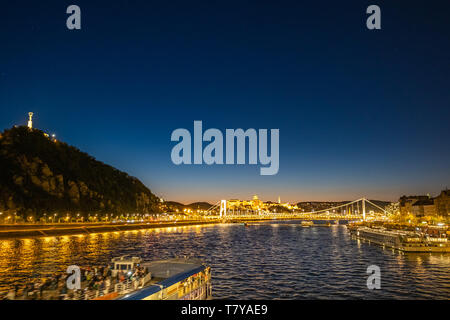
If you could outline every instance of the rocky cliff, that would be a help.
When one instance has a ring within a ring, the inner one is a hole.
[[[138,213],[150,213],[158,211],[158,198],[137,179],[127,174],[96,160],[92,157],[69,145],[52,139],[43,132],[36,129],[30,130],[26,127],[16,127],[0,133],[0,212],[15,212],[22,215],[34,215],[37,219],[44,214],[58,213],[65,214],[69,212],[85,215],[89,213],[109,214]]]

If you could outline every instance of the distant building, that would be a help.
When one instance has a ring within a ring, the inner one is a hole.
[[[410,196],[402,196],[399,200],[399,206],[400,214],[404,216],[412,214],[417,217],[430,216],[439,216],[448,217],[450,214],[450,190],[447,189],[442,191],[437,197],[433,198],[428,195]]]
[[[450,190],[446,189],[446,190],[441,191],[440,195],[435,198],[434,197],[434,202],[436,209],[436,211],[437,215],[441,216],[448,217],[450,216]]]
[[[402,216],[406,216],[411,214],[415,214],[413,212],[413,206],[416,202],[421,201],[429,200],[431,198],[428,196],[424,195],[420,195],[418,196],[402,196],[399,200],[399,205],[400,213]],[[418,212],[416,207],[416,212]]]
[[[412,214],[417,217],[431,216],[435,216],[436,214],[436,209],[433,198],[428,198],[430,199],[419,200],[413,203],[412,206]]]
[[[252,208],[257,210],[260,209],[261,209],[263,202],[259,199],[257,195],[254,195],[252,200],[251,203]]]
[[[257,195],[254,195],[252,200],[247,200],[231,199],[227,201],[227,208],[231,210],[257,210],[268,211],[279,210],[280,208],[284,208],[288,210],[293,210],[298,209],[298,207],[289,203],[281,203],[280,197],[278,200],[278,203],[270,201],[263,202],[263,201],[259,199]]]

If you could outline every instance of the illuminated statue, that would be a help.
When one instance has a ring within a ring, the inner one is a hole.
[[[32,123],[33,112],[29,112],[28,115],[29,115],[28,126],[29,129],[32,129],[33,126]]]

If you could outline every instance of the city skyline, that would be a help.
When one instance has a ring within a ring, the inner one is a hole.
[[[450,151],[445,142],[450,134],[448,123],[450,96],[448,89],[448,33],[444,32],[447,18],[440,5],[418,4],[406,9],[401,4],[382,2],[382,30],[366,30],[366,4],[326,4],[328,10],[324,12],[323,3],[274,5],[266,3],[256,7],[234,3],[197,6],[180,2],[175,10],[168,4],[148,4],[141,2],[131,8],[118,4],[106,7],[89,3],[80,3],[83,19],[81,30],[69,31],[65,25],[65,5],[57,4],[44,9],[37,4],[29,4],[26,11],[8,3],[5,9],[8,14],[0,23],[0,36],[7,45],[0,53],[0,60],[7,62],[0,66],[0,129],[4,130],[18,124],[26,125],[26,115],[32,110],[37,128],[56,134],[59,139],[139,179],[157,195],[165,199],[187,203],[199,201],[215,202],[221,199],[250,198],[256,193],[263,199],[275,201],[279,195],[286,201],[347,201],[363,197],[396,202],[401,195],[428,194],[434,196],[447,187],[450,180]],[[202,120],[206,128],[278,128],[280,132],[280,170],[275,176],[259,176],[259,167],[250,165],[214,166],[203,165],[177,166],[171,162],[170,153],[175,143],[170,141],[170,135],[176,128],[191,128],[194,120]],[[28,50],[21,50],[25,42]]]
[[[322,199],[305,199],[300,200],[288,200],[283,202],[287,203],[294,204],[302,202],[336,202],[351,201],[355,199],[334,198]],[[175,199],[169,199],[171,198],[163,200],[178,202],[186,205],[189,204],[199,202],[210,202],[212,203],[216,202],[216,199],[206,200],[207,199],[202,199],[182,201]],[[247,196],[243,197],[235,193],[230,193],[236,197],[229,197],[223,199],[230,200],[235,199],[244,200],[253,198],[258,197],[257,193],[253,193],[249,192]],[[275,203],[280,202],[281,197],[280,194],[276,195],[272,194],[267,198],[262,200],[265,202],[273,202]],[[376,200],[396,202],[401,196],[416,196],[420,194],[403,194],[397,198],[393,199],[384,199],[380,198],[372,197],[372,199]],[[33,116],[33,112],[29,112],[28,119],[26,126],[31,129],[36,129],[41,130],[41,129],[33,127],[33,123],[31,120]],[[48,137],[52,139],[56,139],[56,134],[50,133],[44,131],[44,134]],[[435,196],[429,192],[422,192],[420,195],[426,194],[430,197]],[[14,125],[15,127],[20,126],[25,126],[25,124],[17,123],[19,124]],[[447,186],[439,191],[448,190]],[[155,194],[162,198],[164,198],[161,195]],[[441,192],[438,192],[434,195],[437,195]],[[222,198],[217,200],[223,200]]]

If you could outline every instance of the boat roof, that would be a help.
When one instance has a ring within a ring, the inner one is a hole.
[[[418,236],[417,233],[413,232],[414,231],[396,230],[389,230],[385,228],[373,228],[365,227],[361,227],[357,230],[366,231],[368,231],[373,233],[382,234],[386,234],[396,236],[400,235],[403,236],[408,236],[412,237],[412,236],[416,237]]]
[[[140,266],[147,267],[149,272],[151,272],[153,278],[156,278],[158,282],[124,296],[119,299],[123,300],[139,300],[149,296],[159,291],[163,288],[166,288],[191,276],[202,271],[207,267],[200,262],[200,261],[192,259],[176,259],[164,260],[147,263],[142,263]]]
[[[169,260],[163,260],[146,263],[142,263],[141,266],[146,267],[150,273],[151,272],[153,277],[158,278],[169,278],[173,276],[178,274],[187,272],[203,265],[200,261],[188,259],[171,259]]]

